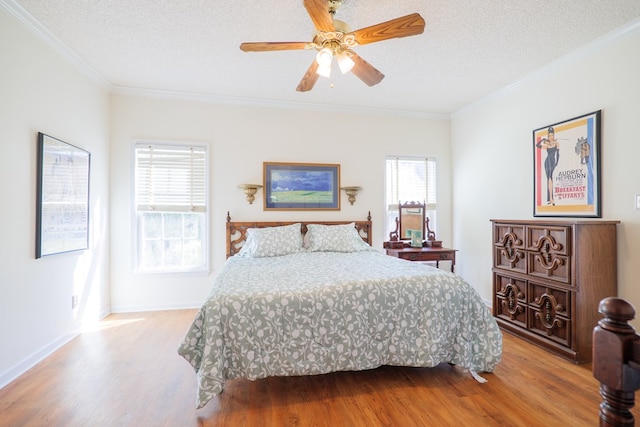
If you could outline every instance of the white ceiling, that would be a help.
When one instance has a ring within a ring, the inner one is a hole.
[[[225,102],[276,103],[322,106],[335,109],[351,108],[420,113],[451,113],[495,91],[515,83],[534,71],[581,47],[588,48],[624,29],[640,25],[640,0],[345,0],[335,18],[346,21],[354,30],[415,12],[421,13],[427,24],[423,34],[355,47],[356,52],[387,76],[378,86],[368,87],[352,74],[340,75],[336,69],[330,79],[320,78],[311,92],[299,93],[295,88],[315,56],[315,51],[241,52],[239,44],[246,41],[311,41],[315,29],[300,0],[19,0],[0,0],[1,4],[46,38],[66,49],[105,79],[114,91],[141,89],[162,93],[177,92],[184,96],[191,94]]]

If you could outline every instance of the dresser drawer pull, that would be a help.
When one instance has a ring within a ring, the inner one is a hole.
[[[552,298],[546,294],[544,294],[540,297],[536,297],[534,300],[535,304],[540,305],[542,302],[544,297],[547,308],[550,308],[549,298]],[[559,303],[555,302],[555,297],[554,299],[555,307],[555,311],[564,311],[565,309],[563,305]]]
[[[546,235],[539,238],[537,242],[532,245],[535,249],[548,252],[552,250],[557,252],[563,250],[563,245],[556,241],[554,237],[549,235]]]
[[[522,245],[522,240],[518,239],[514,233],[506,233],[502,238],[499,243],[503,243],[504,247],[501,251],[508,261],[512,263],[516,263],[525,256],[513,247],[514,245],[518,246]]]
[[[552,272],[556,270],[560,266],[564,265],[564,261],[559,258],[552,258],[549,253],[544,254],[535,254],[535,258],[546,271]]]

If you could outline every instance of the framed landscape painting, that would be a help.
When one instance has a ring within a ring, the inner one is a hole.
[[[534,185],[534,217],[601,217],[600,156],[600,124],[601,110],[565,121],[548,125],[533,131]]]
[[[340,186],[340,164],[334,164],[279,163],[275,162],[263,162],[264,174],[264,210],[340,210],[339,190]]]
[[[38,137],[38,165],[36,222],[36,258],[54,254],[84,250],[88,248],[89,240],[89,190],[90,152],[39,132]]]

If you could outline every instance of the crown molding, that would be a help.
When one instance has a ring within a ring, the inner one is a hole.
[[[72,50],[23,8],[23,7],[13,0],[0,0],[0,5],[4,8],[30,31],[43,40],[77,69],[91,80],[99,84],[109,91],[112,87],[110,82],[82,59]]]
[[[112,93],[154,98],[189,100],[200,102],[263,107],[315,110],[374,115],[396,116],[440,120],[449,120],[481,107],[487,103],[506,96],[524,84],[537,80],[556,71],[562,66],[585,57],[615,41],[620,40],[640,32],[640,18],[597,39],[534,71],[523,78],[467,105],[450,114],[391,109],[382,109],[367,107],[309,103],[207,94],[116,86],[112,85],[107,79],[82,59],[14,0],[0,0],[0,6],[2,6],[28,29],[45,41],[85,75]]]
[[[534,82],[550,75],[558,71],[567,64],[570,64],[585,58],[615,42],[640,33],[640,19],[636,19],[628,24],[621,27],[592,41],[557,59],[533,71],[521,79],[506,86],[459,109],[451,114],[451,118],[454,119],[480,108],[490,102],[501,99],[516,90],[522,85]]]
[[[357,114],[396,116],[431,119],[436,120],[450,120],[450,115],[446,114],[390,109],[380,109],[368,107],[294,102],[269,99],[264,99],[207,94],[132,87],[114,86],[109,81],[86,62],[14,0],[0,0],[0,4],[12,15],[28,29],[56,50],[60,55],[93,81],[97,82],[112,94],[118,94],[154,98],[185,100],[208,103],[245,106],[328,111]]]
[[[45,27],[19,4],[13,0],[0,0],[0,5],[4,8],[29,30],[44,41],[86,76],[102,86],[111,93],[152,98],[172,99],[230,105],[306,110],[327,111],[360,114],[410,117],[437,120],[450,120],[449,114],[430,113],[426,112],[390,109],[380,109],[368,107],[295,102],[270,99],[264,99],[207,94],[132,87],[114,86],[103,76],[86,62],[63,42]]]
[[[139,88],[135,87],[113,86],[110,92],[117,95],[122,95],[164,99],[174,99],[216,104],[288,109],[322,111],[357,114],[393,116],[438,120],[450,120],[450,115],[442,113],[432,113],[416,111],[389,109],[314,103],[307,103],[269,99],[250,98],[198,93]]]

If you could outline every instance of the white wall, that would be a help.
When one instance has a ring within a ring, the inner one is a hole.
[[[640,134],[637,128],[640,112],[640,21],[622,33],[581,50],[536,72],[520,83],[455,114],[452,119],[453,207],[454,246],[460,249],[461,267],[459,273],[477,286],[484,299],[491,301],[491,232],[490,219],[533,219],[533,203],[532,130],[597,110],[602,110],[602,219],[621,220],[618,230],[618,294],[640,308],[640,287],[638,283],[640,252],[640,210],[634,210],[634,195],[640,194]]]
[[[438,160],[440,215],[438,225],[438,238],[451,243],[451,225],[449,119],[407,118],[276,108],[234,106],[123,95],[113,95],[111,101],[111,263],[111,298],[113,311],[132,311],[145,309],[199,306],[204,300],[215,275],[225,260],[225,218],[228,210],[234,220],[337,219],[365,219],[370,210],[373,219],[374,247],[381,248],[386,237],[384,228],[384,161],[386,155],[436,156]],[[206,142],[210,147],[212,171],[211,184],[211,202],[212,274],[206,276],[132,275],[132,184],[131,143],[136,138]],[[341,164],[341,184],[364,186],[354,205],[350,205],[342,191],[341,211],[263,211],[261,190],[253,205],[249,205],[238,183],[262,183],[263,161],[334,163]]]
[[[108,198],[108,98],[106,90],[80,72],[5,10],[0,7],[0,145],[2,152],[0,159],[0,199],[2,204],[0,225],[2,240],[0,247],[0,388],[80,330],[83,320],[96,320],[101,313],[108,312]],[[87,251],[35,259],[37,132],[42,132],[91,151],[91,249]],[[71,297],[74,293],[80,296],[80,304],[77,310],[71,310]]]

